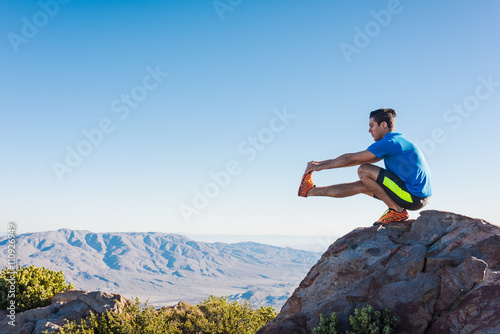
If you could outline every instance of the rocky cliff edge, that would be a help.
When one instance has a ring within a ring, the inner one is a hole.
[[[257,334],[290,334],[309,333],[318,325],[320,312],[327,317],[334,311],[345,331],[349,318],[354,309],[370,304],[377,310],[390,309],[399,321],[397,334],[440,333],[500,334],[500,227],[479,219],[475,219],[452,213],[437,211],[421,211],[419,219],[377,227],[358,228],[336,241],[312,268],[283,307],[279,315],[271,322],[260,330]]]

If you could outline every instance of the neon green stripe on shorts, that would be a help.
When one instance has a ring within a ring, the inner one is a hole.
[[[399,197],[405,201],[410,202],[408,203],[413,203],[412,197],[410,193],[402,189],[393,181],[387,177],[384,177],[384,179],[383,184],[392,191]]]

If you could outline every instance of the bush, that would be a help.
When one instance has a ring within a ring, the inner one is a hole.
[[[368,305],[360,310],[355,308],[354,315],[350,315],[350,324],[353,331],[347,331],[346,334],[390,334],[394,333],[396,326],[396,318],[392,315],[390,310],[386,309],[384,312],[382,319],[381,318],[381,312],[374,310],[372,306]]]
[[[0,273],[0,308],[5,309],[9,306],[10,300],[15,300],[16,304],[16,311],[19,312],[49,305],[51,297],[58,292],[66,291],[75,287],[71,283],[67,283],[62,272],[55,272],[44,267],[38,268],[32,265],[28,267],[18,267],[15,273],[7,268],[3,269]],[[11,282],[8,280],[14,277],[15,295],[13,298],[10,292]]]
[[[151,306],[141,306],[137,298],[134,304],[126,306],[119,312],[108,312],[101,315],[92,315],[79,323],[71,322],[57,331],[61,334],[105,334],[109,333],[150,334],[164,333],[171,334],[200,334],[204,333],[217,334],[252,334],[276,316],[274,309],[270,307],[261,307],[257,310],[253,309],[251,303],[246,301],[242,304],[235,302],[229,303],[226,297],[216,297],[212,296],[195,306],[182,302],[173,307],[168,307],[157,311]]]
[[[325,319],[321,313],[320,316],[320,321],[319,326],[313,329],[313,334],[340,334],[340,328],[339,324],[337,320],[336,313],[332,313],[330,317]]]
[[[227,302],[227,297],[217,297],[211,296],[197,306],[209,322],[210,333],[217,334],[236,333],[247,334],[254,334],[257,330],[275,317],[276,315],[272,307],[264,307],[254,310],[251,304],[246,299],[242,305],[235,301],[231,303]]]
[[[141,307],[141,303],[136,298],[135,303],[131,303],[119,312],[108,311],[103,314],[97,315],[93,313],[87,318],[82,320],[78,325],[76,321],[71,322],[59,329],[54,333],[65,334],[73,333],[84,334],[96,334],[100,333],[104,334],[113,333],[119,334],[123,333],[132,334],[165,333],[174,334],[183,334],[172,322],[167,320],[162,314],[157,312],[153,306],[149,306]]]
[[[386,309],[381,319],[381,312],[374,310],[372,306],[368,305],[360,309],[354,309],[354,315],[349,316],[351,331],[346,331],[346,334],[390,334],[395,333],[395,329],[397,324],[396,317],[393,316],[390,310]],[[320,321],[319,326],[313,329],[313,334],[340,334],[339,325],[335,313],[332,313],[329,319],[324,319],[322,314],[320,314]]]

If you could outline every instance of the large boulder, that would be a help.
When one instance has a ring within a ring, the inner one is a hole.
[[[121,295],[97,291],[91,292],[84,290],[70,290],[58,293],[51,298],[51,305],[23,312],[15,315],[15,326],[10,325],[11,320],[7,316],[3,314],[0,323],[0,333],[35,334],[40,334],[53,331],[64,325],[69,321],[79,321],[89,316],[91,312],[95,314],[100,314],[109,310],[119,312],[123,306],[128,305],[129,301]]]
[[[397,334],[463,333],[500,334],[500,227],[486,222],[452,213],[436,211],[423,211],[418,219],[384,226],[358,228],[336,241],[312,268],[283,307],[275,319],[260,330],[257,334],[277,334],[312,333],[312,329],[318,325],[320,314],[328,316],[335,311],[343,330],[347,329],[349,316],[355,308],[360,308],[368,304],[379,310],[390,308],[398,320]]]

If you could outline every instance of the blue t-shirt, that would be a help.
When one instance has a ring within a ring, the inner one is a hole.
[[[379,158],[383,158],[387,170],[397,175],[406,185],[410,193],[418,197],[424,198],[432,195],[431,178],[430,171],[424,156],[420,149],[413,143],[404,137],[401,133],[393,132],[389,132],[380,140],[375,142],[367,148],[368,150]]]

